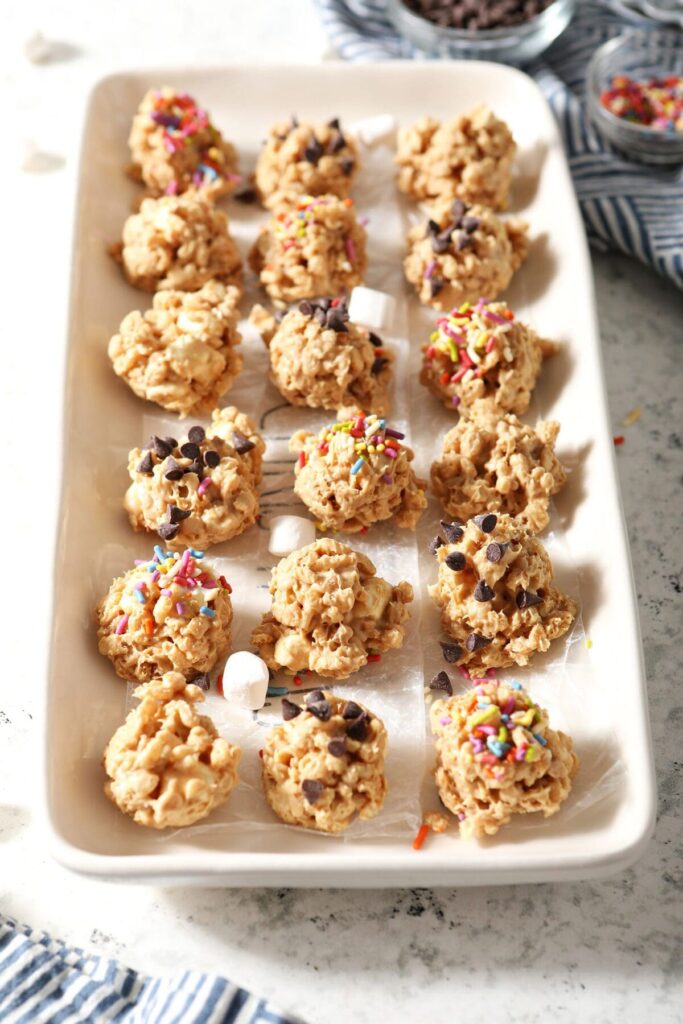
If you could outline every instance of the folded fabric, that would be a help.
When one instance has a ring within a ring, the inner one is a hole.
[[[114,961],[73,948],[0,914],[0,1020],[5,1024],[103,1024],[116,1021],[125,1024],[275,1024],[302,1024],[297,1019],[279,1012],[270,1004],[224,978],[186,970],[173,977],[153,977],[140,974]]]
[[[584,99],[587,64],[596,48],[626,28],[658,51],[663,44],[675,50],[683,45],[683,34],[674,30],[665,32],[633,28],[599,3],[582,2],[570,27],[537,62],[525,68],[541,88],[554,113],[561,130],[576,191],[590,243],[603,250],[611,248],[641,259],[683,289],[683,168],[663,169],[635,163],[618,152],[594,129],[586,113]],[[397,33],[386,14],[384,0],[314,0],[327,34],[340,57],[353,61],[371,61],[417,57],[423,59],[438,58],[438,54],[419,51]]]

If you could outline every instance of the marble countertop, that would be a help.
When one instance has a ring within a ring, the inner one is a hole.
[[[45,854],[35,814],[39,737],[33,693],[45,665],[50,587],[40,584],[40,537],[51,531],[58,484],[54,381],[62,364],[69,253],[70,193],[83,97],[94,78],[115,68],[204,62],[319,60],[328,48],[307,1],[191,4],[186,0],[57,5],[38,0],[30,5],[10,5],[0,40],[0,80],[5,96],[5,138],[12,140],[3,157],[3,254],[6,258],[0,399],[4,422],[2,533],[4,540],[4,665],[0,699],[0,910],[39,928],[148,972],[173,971],[181,965],[224,974],[316,1024],[453,1020],[453,1006],[494,1010],[497,1019],[564,1022],[679,1021],[683,1002],[680,727],[683,722],[681,684],[681,496],[683,472],[680,329],[683,297],[651,272],[618,256],[595,255],[594,266],[613,428],[627,438],[617,455],[638,591],[659,786],[659,811],[655,838],[640,863],[624,874],[601,882],[470,890],[338,891],[160,889],[104,884],[69,875]],[[38,29],[59,43],[51,63],[35,67],[22,56],[23,43]],[[20,171],[23,140],[33,141],[44,156],[34,173]],[[635,406],[643,408],[639,422],[625,428],[621,420]],[[35,585],[24,590],[27,563]]]

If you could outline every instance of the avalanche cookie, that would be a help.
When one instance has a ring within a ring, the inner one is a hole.
[[[372,818],[381,810],[388,787],[384,772],[387,732],[381,720],[360,704],[339,698],[326,691],[316,690],[308,695],[305,708],[283,699],[283,724],[272,729],[265,740],[262,756],[262,778],[266,799],[277,816],[286,823],[330,833],[339,833],[348,827],[356,816],[364,820]]]
[[[494,834],[516,814],[542,813],[545,818],[555,814],[569,794],[579,763],[570,737],[549,727],[547,711],[535,704],[518,683],[506,684],[491,680],[460,695],[437,701],[431,706],[430,717],[436,745],[435,779],[442,802],[459,819],[461,837],[476,838]]]
[[[379,414],[387,413],[389,404],[388,392],[392,375],[393,355],[383,347],[377,335],[350,322],[346,304],[341,298],[334,299],[305,300],[288,312],[273,331],[265,330],[264,341],[269,345],[270,379],[286,400],[292,405],[333,410],[344,416],[361,407]]]
[[[250,264],[269,296],[278,303],[287,303],[312,298],[339,294],[361,283],[367,265],[365,229],[357,222],[353,200],[327,194],[315,197],[290,195],[279,198],[272,218],[262,229],[250,253]]]
[[[252,634],[252,642],[272,670],[285,669],[293,673],[308,670],[325,677],[344,679],[365,665],[371,656],[402,646],[409,611],[407,606],[413,599],[412,586],[404,581],[395,586],[375,575],[375,566],[366,556],[337,541],[325,538],[298,550],[281,560],[273,570],[270,587],[272,607]]]
[[[512,311],[503,303],[489,303],[481,300],[473,306],[468,303],[439,318],[427,344],[423,346],[423,362],[419,380],[448,408],[458,408],[463,415],[478,400],[485,399],[495,412],[522,414],[526,411],[544,358],[557,350],[557,344],[541,338],[528,326],[516,319]]]
[[[395,161],[399,167],[398,184],[401,190],[416,200],[458,199],[501,210],[507,206],[513,160],[516,146],[509,128],[485,106],[479,106],[470,113],[444,123],[427,116],[399,133]]]
[[[228,218],[210,202],[194,193],[143,199],[139,212],[129,216],[124,225],[122,242],[111,251],[121,262],[127,279],[133,286],[149,292],[165,289],[196,291],[213,279],[226,284],[242,285],[242,270],[240,256],[228,229]]]
[[[358,412],[353,418],[328,425],[317,435],[301,430],[291,438],[290,449],[298,452],[294,490],[324,528],[338,529],[347,532],[363,531],[377,522],[392,518],[399,527],[413,529],[427,504],[424,492],[426,484],[417,478],[411,466],[414,452],[402,443],[405,435],[375,415]]]
[[[204,818],[225,801],[238,781],[237,769],[240,758],[240,749],[219,736],[211,719],[197,712],[195,705],[205,697],[197,685],[188,685],[182,673],[169,672],[134,690],[141,703],[129,712],[125,722],[116,731],[105,749],[103,763],[108,779],[105,785],[105,793],[123,813],[129,815],[138,824],[157,829],[188,826]]]
[[[95,611],[100,653],[109,658],[120,678],[145,683],[170,671],[180,672],[188,681],[209,671],[230,651],[232,612],[229,586],[224,578],[216,579],[210,569],[203,564],[203,552],[187,549],[181,554],[163,550],[157,545],[152,559],[138,561],[135,567],[113,581],[107,594],[100,602]]]
[[[476,302],[483,294],[492,300],[507,288],[514,273],[526,257],[528,246],[525,224],[519,221],[502,221],[490,210],[482,206],[467,207],[457,198],[452,204],[434,210],[427,222],[410,230],[407,237],[408,252],[404,262],[405,277],[414,287],[421,302],[442,310],[468,302]]]
[[[347,196],[359,166],[358,151],[355,141],[348,133],[343,132],[338,117],[325,124],[300,123],[293,117],[289,122],[280,122],[272,127],[256,164],[255,181],[258,190],[266,205],[272,206],[278,192],[294,193],[311,195],[330,194],[343,198]]]
[[[126,381],[135,394],[183,416],[193,412],[210,412],[217,404],[218,400],[232,385],[243,361],[236,349],[242,339],[237,330],[239,289],[211,280],[196,292],[160,291],[154,295],[152,309],[145,312],[133,311],[126,316],[109,344],[109,354],[115,373]]]
[[[467,667],[474,674],[493,668],[527,664],[535,653],[547,651],[551,642],[568,631],[577,613],[576,603],[553,585],[553,569],[549,556],[540,541],[509,515],[488,513],[474,517],[466,525],[442,523],[445,540],[441,536],[435,541],[439,580],[428,589],[440,610],[443,628],[456,643],[449,645],[449,659]]]
[[[234,407],[214,411],[208,435],[200,424],[191,427],[186,436],[180,439],[152,436],[144,448],[135,448],[129,453],[128,467],[131,483],[123,500],[133,529],[156,532],[168,546],[203,548],[226,541],[242,533],[255,522],[259,512],[258,485],[261,479],[261,463],[265,446],[252,421]]]
[[[131,174],[145,184],[151,196],[176,195],[193,188],[209,197],[214,198],[233,190],[240,180],[237,170],[237,156],[234,146],[225,140],[211,122],[208,114],[191,96],[168,87],[150,90],[145,95],[133,120],[129,139],[132,161]]]
[[[475,402],[468,412],[444,437],[442,455],[431,466],[431,483],[434,494],[440,499],[447,514],[455,520],[464,521],[485,512],[507,513],[533,533],[539,533],[547,526],[549,518],[548,508],[550,497],[559,491],[566,481],[566,474],[553,449],[561,425],[554,421],[539,421],[534,428],[525,425],[513,414],[502,416],[486,402]]]

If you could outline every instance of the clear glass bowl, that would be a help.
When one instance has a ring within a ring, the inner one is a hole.
[[[680,33],[642,30],[630,30],[598,48],[589,64],[587,75],[587,104],[590,117],[597,128],[607,140],[631,159],[641,162],[659,165],[673,165],[683,163],[683,133],[658,130],[621,119],[606,109],[601,102],[601,93],[610,86],[614,75],[624,74],[640,81],[672,74],[683,75],[683,50]]]
[[[516,65],[522,65],[536,58],[553,43],[569,24],[576,8],[576,0],[556,0],[540,14],[519,26],[472,31],[440,27],[413,12],[400,0],[386,0],[387,13],[395,27],[402,35],[418,48],[441,57],[487,60]]]

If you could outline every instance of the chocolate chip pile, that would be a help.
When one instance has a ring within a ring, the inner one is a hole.
[[[299,312],[316,320],[323,328],[333,330],[337,333],[348,333],[348,326],[349,316],[346,303],[340,299],[323,298],[316,300],[304,300],[299,303],[298,308]],[[374,361],[371,368],[371,373],[376,375],[389,360],[383,356],[378,356]],[[381,349],[383,345],[382,339],[371,330],[368,334],[368,339],[375,348]]]
[[[516,26],[527,22],[549,7],[553,0],[496,0],[492,3],[485,0],[403,0],[406,7],[419,16],[443,28],[477,31]]]
[[[346,735],[352,739],[361,742],[366,738],[368,724],[371,720],[371,714],[355,702],[349,699],[345,704],[341,713],[344,721],[348,723],[345,728]],[[323,722],[328,720],[332,717],[333,709],[323,690],[315,689],[307,695],[305,710]],[[286,698],[282,698],[282,715],[284,721],[289,721],[301,714],[304,709]],[[341,756],[346,750],[344,741],[338,739],[331,742],[329,748],[333,756]],[[334,743],[337,749],[332,749]]]
[[[468,214],[468,208],[461,200],[457,199],[453,203],[451,209],[451,219],[443,229],[439,223],[432,219],[427,222],[426,232],[431,238],[432,251],[438,255],[447,252],[453,244],[458,253],[473,245],[472,235],[480,226],[480,218]]]
[[[335,117],[328,122],[327,126],[333,130],[332,136],[324,146],[312,131],[310,139],[303,152],[303,159],[315,166],[324,155],[335,155],[347,146],[347,141],[341,129],[339,118]],[[349,156],[344,156],[341,161],[340,166],[343,174],[350,176],[355,166],[355,160]],[[291,120],[291,130],[299,127],[299,121],[294,115]],[[288,135],[282,135],[280,139],[285,140]]]
[[[219,447],[224,443],[218,439],[207,439],[204,427],[197,425],[189,429],[186,442],[179,444],[175,438],[152,435],[144,447],[145,454],[137,467],[137,472],[144,475],[153,475],[155,465],[163,463],[163,476],[170,481],[178,481],[187,474],[195,473],[200,482],[204,479],[206,470],[216,469],[221,460],[220,452],[208,446],[217,441]],[[158,532],[161,538],[168,541],[173,540],[179,531],[181,522],[190,516],[191,512],[174,505],[168,505],[168,521],[159,525]],[[233,431],[232,446],[238,455],[245,455],[255,447],[254,442],[237,431]]]

